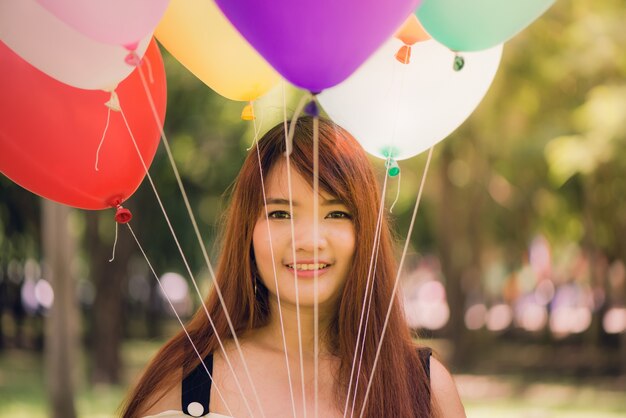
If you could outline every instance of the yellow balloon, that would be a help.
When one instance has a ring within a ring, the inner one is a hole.
[[[191,72],[216,92],[232,100],[251,101],[262,95],[275,86],[280,79],[278,74],[247,42],[228,21],[212,0],[172,0],[164,16],[155,32],[155,36],[168,51]]]

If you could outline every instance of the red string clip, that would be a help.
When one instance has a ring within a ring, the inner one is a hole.
[[[114,218],[117,223],[121,224],[125,224],[129,222],[132,218],[132,214],[130,210],[127,209],[120,205],[119,206],[118,204],[116,213]]]

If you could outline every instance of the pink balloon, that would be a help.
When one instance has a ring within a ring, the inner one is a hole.
[[[111,90],[121,81],[130,75],[134,67],[124,62],[128,52],[123,46],[106,44],[96,41],[76,31],[59,20],[34,0],[1,0],[0,5],[0,40],[27,62],[57,80],[75,87],[92,90]],[[150,41],[150,35],[138,43],[136,54],[142,57]]]
[[[121,45],[133,44],[153,32],[166,10],[170,0],[36,0],[58,18],[79,32],[97,41],[110,44]]]

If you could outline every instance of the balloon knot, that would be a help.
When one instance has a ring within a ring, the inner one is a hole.
[[[125,61],[128,65],[136,67],[140,65],[141,61],[141,59],[136,53],[133,49],[125,56]]]
[[[385,164],[388,173],[390,177],[394,177],[400,174],[400,168],[396,160],[394,159],[388,159]]]
[[[243,109],[241,115],[241,119],[245,121],[251,121],[255,119],[254,111],[252,106],[251,104],[247,104]]]
[[[399,62],[403,64],[407,64],[410,62],[411,52],[411,47],[408,45],[402,45],[404,46],[400,47],[398,51],[396,52],[395,57]]]
[[[117,223],[121,224],[125,224],[129,222],[132,218],[132,215],[131,211],[119,205],[118,207],[117,205],[117,210],[114,218]]]
[[[126,44],[123,45],[126,50],[133,52],[137,49],[139,42],[140,41],[136,41],[134,42],[133,42]]]
[[[320,112],[319,111],[319,107],[314,97],[305,107],[304,110],[307,115],[314,117],[318,117]]]
[[[465,64],[465,61],[463,57],[457,54],[456,54],[454,58],[453,67],[454,71],[458,71],[457,72],[463,69]]]
[[[112,91],[109,99],[106,103],[105,101],[105,106],[111,110],[119,112],[121,111],[121,109],[118,96],[115,91]]]

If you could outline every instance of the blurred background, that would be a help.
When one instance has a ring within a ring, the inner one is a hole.
[[[502,62],[493,86],[475,113],[452,135],[436,147],[402,279],[402,295],[407,318],[417,337],[435,349],[454,374],[469,417],[614,417],[626,415],[626,52],[626,9],[622,0],[600,0],[593,2],[558,2],[542,17],[505,45]],[[92,212],[69,209],[40,199],[4,178],[0,179],[0,418],[60,416],[105,417],[114,415],[127,389],[157,348],[180,327],[139,249],[125,227],[119,230],[114,261],[110,262],[116,233],[113,211]],[[163,50],[168,78],[168,107],[165,130],[210,256],[218,253],[214,242],[229,188],[253,139],[253,124],[240,119],[242,106],[212,92]],[[125,206],[133,211],[133,228],[179,313],[187,319],[200,303],[150,186],[145,182]],[[203,295],[208,291],[211,281],[171,168],[161,146],[150,171]],[[426,159],[422,155],[400,163],[403,177],[393,215],[401,251]],[[260,122],[264,131],[282,117],[282,110]],[[288,89],[288,107],[293,109],[303,93]],[[390,180],[388,204],[395,200],[397,181]],[[271,109],[273,99],[282,104],[282,90],[265,99]],[[63,248],[45,265],[43,256],[53,248]],[[66,272],[53,280],[49,275],[52,268]],[[74,353],[59,361],[58,352]],[[374,161],[383,176],[382,162]]]

